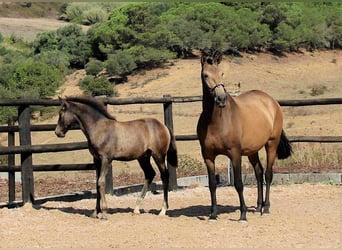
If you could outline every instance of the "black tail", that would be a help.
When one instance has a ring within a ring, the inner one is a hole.
[[[292,155],[292,147],[288,139],[285,134],[284,130],[282,130],[280,141],[278,146],[277,151],[278,159],[285,159]]]
[[[175,137],[169,128],[170,137],[171,137],[169,148],[167,152],[167,161],[170,165],[174,167],[178,167],[178,156],[177,152],[176,141]]]

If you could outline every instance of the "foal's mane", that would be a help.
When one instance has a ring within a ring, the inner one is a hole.
[[[105,107],[104,103],[100,100],[93,97],[87,96],[69,96],[71,97],[66,97],[66,101],[76,102],[84,104],[94,109],[103,115],[107,118],[112,120],[116,120],[116,118],[110,114],[108,112]]]

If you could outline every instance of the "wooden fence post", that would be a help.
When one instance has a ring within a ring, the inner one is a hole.
[[[168,101],[170,102],[164,102],[163,106],[164,110],[164,122],[165,124],[171,131],[173,134],[173,116],[172,105],[172,101]],[[170,174],[169,179],[169,190],[173,190],[177,189],[178,185],[177,184],[177,177],[176,168],[172,166],[168,165],[169,173]],[[165,95],[162,97],[166,98],[170,98],[171,100],[171,95]]]
[[[34,200],[34,179],[33,174],[32,157],[32,153],[21,153],[21,168],[22,190],[22,195],[23,203],[32,203]],[[31,146],[30,123],[30,105],[21,105],[18,109],[19,136],[21,146],[27,145]]]
[[[8,165],[9,169],[8,176],[8,191],[9,191],[8,195],[9,203],[12,203],[14,200],[15,202],[15,172],[16,171],[10,170],[14,168],[15,164],[15,154],[9,154],[8,157]],[[11,132],[8,132],[8,146],[15,146],[15,134],[13,131],[9,131]],[[13,127],[14,126],[14,122],[13,119],[9,119],[8,121],[8,125],[9,127]]]

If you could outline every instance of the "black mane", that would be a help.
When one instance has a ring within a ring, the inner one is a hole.
[[[116,120],[116,118],[110,114],[108,112],[103,102],[100,100],[93,97],[87,96],[69,96],[71,97],[66,97],[66,101],[76,102],[84,104],[89,106],[97,111],[109,119]]]

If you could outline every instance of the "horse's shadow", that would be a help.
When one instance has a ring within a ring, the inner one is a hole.
[[[211,207],[207,205],[195,205],[191,206],[177,209],[170,209],[166,212],[168,217],[178,217],[183,216],[196,218],[200,220],[205,220],[209,215]],[[91,217],[92,213],[93,213],[94,209],[81,209],[70,207],[49,207],[41,205],[36,209],[54,210],[58,210],[65,213],[74,214],[85,215],[83,216]],[[240,210],[238,206],[229,206],[217,205],[217,211],[218,209],[217,215],[230,213],[234,213],[235,211]],[[109,208],[107,212],[109,214],[119,214],[117,213],[133,214],[133,209],[129,207],[125,208]],[[153,209],[146,211],[142,209],[141,213],[158,215],[161,210]],[[248,207],[248,212],[253,212],[256,210]]]

